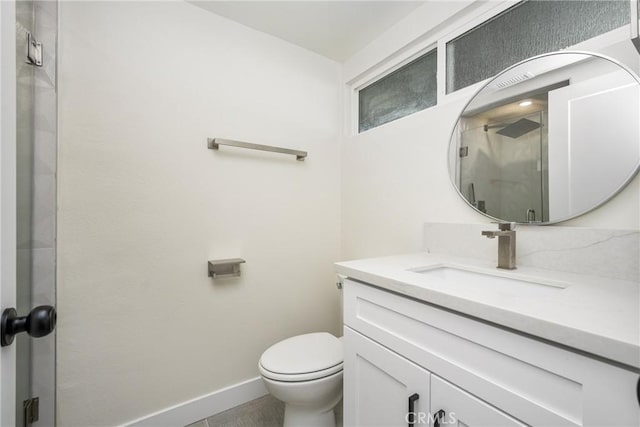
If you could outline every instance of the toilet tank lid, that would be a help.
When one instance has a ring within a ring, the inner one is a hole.
[[[342,342],[334,336],[325,332],[295,336],[276,343],[265,351],[260,359],[261,366],[270,372],[285,374],[297,374],[315,372],[330,368],[343,362],[343,353]]]

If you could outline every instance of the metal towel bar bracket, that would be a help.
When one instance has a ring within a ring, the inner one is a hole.
[[[218,150],[220,145],[224,145],[229,146],[264,151],[295,155],[297,161],[303,161],[307,156],[307,152],[303,151],[284,148],[265,145],[244,142],[219,138],[208,138],[208,148],[211,149]]]

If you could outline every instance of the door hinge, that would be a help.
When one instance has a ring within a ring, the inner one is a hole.
[[[459,148],[459,157],[464,157],[468,156],[468,152],[469,150],[468,146],[464,146]]]
[[[30,32],[27,32],[27,44],[26,63],[40,67],[42,67],[42,44],[33,38]]]
[[[38,421],[39,417],[39,399],[40,398],[36,397],[23,401],[24,418],[23,416],[24,422],[24,426],[26,427],[34,422]]]

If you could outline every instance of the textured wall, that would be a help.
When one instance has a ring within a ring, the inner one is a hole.
[[[338,332],[339,304],[332,264],[339,256],[339,128],[340,122],[339,65],[312,53],[221,18],[184,2],[62,2],[60,12],[60,135],[59,139],[58,424],[66,426],[116,425],[258,375],[257,362],[262,351],[276,341],[295,334],[316,331]],[[298,163],[293,157],[224,147],[219,152],[206,149],[206,137],[221,137],[309,150],[307,161]],[[245,257],[241,279],[214,280],[207,278],[207,259]]]

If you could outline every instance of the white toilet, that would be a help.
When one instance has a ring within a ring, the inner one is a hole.
[[[342,397],[343,363],[343,350],[341,340],[330,334],[322,332],[295,336],[276,343],[263,353],[259,362],[259,369],[268,391],[275,397],[285,403],[284,427],[335,427],[335,419],[334,408]]]

